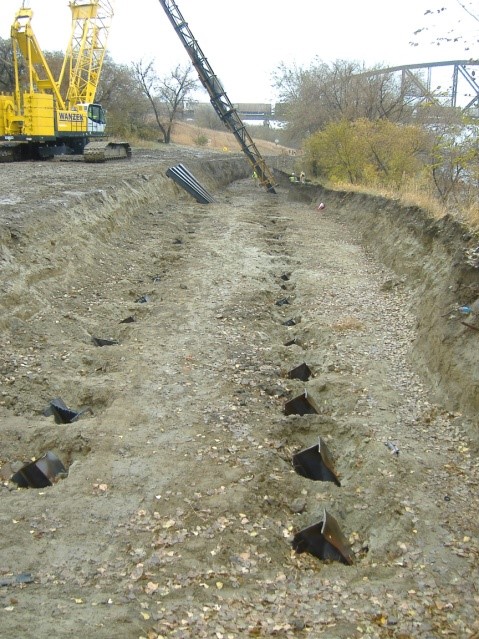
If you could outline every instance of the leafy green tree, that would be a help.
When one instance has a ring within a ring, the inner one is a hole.
[[[423,170],[424,162],[423,163],[424,153],[427,149],[427,136],[423,130],[413,125],[396,124],[388,120],[380,120],[373,122],[362,120],[356,123],[357,134],[364,138],[367,151],[368,165],[373,169],[368,181],[375,182],[390,187],[399,188],[405,179],[415,176]]]
[[[362,140],[352,135],[352,124],[346,120],[329,123],[325,129],[310,136],[305,145],[305,158],[311,174],[317,177],[333,182],[348,182],[352,184],[356,184],[361,181],[363,160],[365,152],[361,147]]]

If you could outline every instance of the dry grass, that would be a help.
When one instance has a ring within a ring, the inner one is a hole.
[[[211,149],[220,150],[237,153],[240,149],[239,144],[232,133],[201,128],[193,124],[181,122],[174,124],[172,135],[172,141],[177,144],[189,146],[198,146],[197,141],[202,137],[206,138],[207,142],[204,146]],[[254,140],[256,146],[259,152],[263,155],[283,155],[289,152],[288,148],[268,141],[260,140]]]
[[[226,130],[225,131],[202,128],[190,123],[182,122],[176,122],[173,126],[171,136],[171,143],[190,147],[205,148],[220,151],[236,153],[241,152],[240,146],[234,135]],[[275,156],[296,155],[297,151],[294,149],[263,140],[252,138],[260,154],[266,156]],[[139,148],[150,149],[157,148],[159,143],[155,140],[148,140],[136,138],[129,136],[129,141],[131,145]],[[205,140],[204,144],[199,142]]]
[[[464,208],[461,212],[461,219],[472,229],[477,233],[479,233],[479,206],[475,203],[469,206]]]
[[[447,206],[438,200],[426,185],[418,181],[411,181],[397,190],[390,188],[365,186],[346,184],[336,184],[333,188],[381,196],[396,201],[405,206],[415,206],[420,208],[427,212],[434,219],[439,219],[448,214],[462,222],[474,232],[479,232],[479,207],[475,201],[469,205],[453,206]]]

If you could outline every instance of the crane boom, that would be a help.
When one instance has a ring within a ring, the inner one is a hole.
[[[19,58],[23,56],[28,73],[28,92],[33,93],[35,89],[43,93],[52,93],[60,109],[65,109],[64,101],[60,91],[60,85],[55,80],[33,31],[31,24],[33,13],[31,9],[23,7],[16,14],[14,22],[11,28],[12,47],[14,62],[16,106],[16,115],[20,115],[23,109],[23,95],[20,87]]]
[[[59,80],[60,86],[65,73],[68,78],[68,90],[66,96],[66,102],[70,107],[76,104],[94,103],[106,50],[106,46],[113,16],[113,9],[110,0],[71,0],[70,5],[72,13],[72,29]]]
[[[203,85],[209,94],[211,103],[218,115],[225,125],[234,135],[240,144],[245,154],[252,165],[262,185],[271,193],[276,193],[274,179],[251,137],[233,105],[230,101],[220,81],[213,71],[182,15],[176,3],[172,0],[159,0],[163,8],[192,61],[194,66]]]

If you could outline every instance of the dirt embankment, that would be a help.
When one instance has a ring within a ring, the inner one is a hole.
[[[371,254],[380,262],[390,268],[414,291],[412,312],[417,318],[417,336],[410,354],[416,368],[428,378],[440,401],[447,403],[452,410],[462,411],[474,417],[479,409],[479,371],[477,347],[479,320],[479,236],[448,215],[436,221],[418,207],[408,207],[382,197],[354,193],[330,191],[302,185],[292,197],[313,203],[325,198],[337,218],[351,227]],[[459,309],[472,307],[476,309],[472,315]],[[387,316],[382,318],[387,326]]]
[[[243,156],[172,147],[135,155],[131,162],[96,166],[43,163],[1,167],[1,211],[0,492],[0,635],[6,639],[80,635],[97,639],[240,639],[251,636],[305,639],[478,637],[479,623],[477,515],[479,471],[474,403],[477,392],[477,332],[463,325],[456,309],[476,296],[477,270],[462,258],[474,242],[454,233],[448,220],[430,224],[416,211],[403,210],[383,200],[281,185],[276,196],[255,187]],[[324,518],[326,511],[335,517],[351,550],[353,566],[292,551],[294,535]],[[51,486],[39,489],[17,488],[10,479],[16,467],[49,451],[58,456],[68,471]],[[292,456],[317,445],[319,436],[330,451],[339,482],[317,481],[293,471]],[[214,196],[212,204],[200,205],[164,175],[166,167],[183,162]],[[70,423],[59,423],[44,411],[58,397],[79,416]],[[287,412],[287,402],[311,398],[317,412]],[[310,373],[298,378],[290,373],[305,363]],[[321,214],[314,205],[320,197],[327,205]]]

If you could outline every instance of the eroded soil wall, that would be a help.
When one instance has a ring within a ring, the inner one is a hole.
[[[291,200],[310,201],[313,206],[321,201],[327,202],[329,212],[355,229],[363,244],[374,257],[391,269],[415,291],[413,312],[417,317],[417,339],[412,350],[412,358],[417,369],[429,378],[442,402],[446,401],[452,409],[475,415],[479,407],[479,360],[477,352],[479,323],[474,315],[464,317],[459,311],[460,307],[472,305],[479,297],[479,262],[470,259],[471,252],[479,246],[479,238],[449,215],[437,220],[432,219],[420,208],[403,206],[398,202],[381,197],[355,193],[329,191],[305,185],[295,185],[291,190]],[[388,318],[382,319],[387,324]]]

